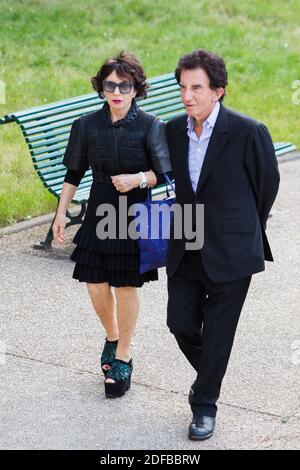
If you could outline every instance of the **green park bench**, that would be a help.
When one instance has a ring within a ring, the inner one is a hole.
[[[80,116],[94,111],[102,107],[104,100],[99,99],[98,93],[91,93],[6,115],[0,120],[0,124],[15,122],[19,125],[29,149],[35,171],[48,191],[58,199],[58,205],[62,189],[66,168],[62,162],[73,120]],[[142,109],[155,115],[166,121],[184,111],[180,96],[179,88],[173,73],[149,79],[150,88],[146,99],[138,100],[138,104]],[[68,211],[67,216],[69,220],[66,227],[76,224],[81,224],[84,216],[92,182],[92,172],[88,169],[75,194],[72,202],[81,206],[80,212],[75,215]],[[45,249],[51,248],[53,237],[52,228],[54,218],[45,239],[33,247]],[[274,143],[277,156],[292,150],[296,147],[289,143]],[[160,185],[152,189],[152,195],[156,196],[166,191],[166,185]]]

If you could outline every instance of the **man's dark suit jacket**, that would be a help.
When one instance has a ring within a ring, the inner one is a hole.
[[[280,180],[277,161],[271,137],[266,127],[261,123],[227,108],[221,104],[220,110],[209,143],[195,194],[190,181],[188,162],[189,139],[187,133],[187,114],[177,117],[167,123],[167,133],[171,162],[176,188],[176,202],[180,204],[204,203],[204,243],[201,253],[203,266],[209,278],[216,282],[226,282],[244,278],[265,269],[264,260],[274,261],[265,232],[267,220],[278,190]],[[167,274],[173,277],[185,251],[185,239],[175,239],[171,236],[168,249]]]

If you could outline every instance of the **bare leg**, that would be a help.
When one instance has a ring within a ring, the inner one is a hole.
[[[102,324],[106,332],[107,339],[111,341],[117,340],[119,336],[118,325],[115,313],[115,301],[112,293],[111,288],[108,283],[86,283],[89,295],[91,299],[94,309]]]
[[[127,362],[131,359],[130,350],[130,346],[137,320],[139,309],[139,301],[137,288],[131,287],[122,287],[120,288],[115,288],[117,303],[117,317],[119,332],[119,340],[116,354],[116,358],[120,359]],[[115,382],[111,379],[107,378],[105,382]]]

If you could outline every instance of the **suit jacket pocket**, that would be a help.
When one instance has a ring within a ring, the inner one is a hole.
[[[236,232],[240,233],[240,232],[244,233],[247,232],[254,232],[255,230],[255,221],[253,220],[249,220],[245,221],[241,220],[232,220],[227,219],[229,220],[224,220],[224,222],[223,227],[225,232]]]

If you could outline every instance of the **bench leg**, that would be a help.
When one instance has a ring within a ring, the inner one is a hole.
[[[34,249],[47,250],[52,248],[53,234],[53,233],[52,229],[55,218],[55,216],[54,216],[49,229],[47,233],[46,237],[44,241],[40,241],[39,244],[32,245]]]
[[[71,220],[66,224],[66,228],[70,226],[83,223],[83,218],[85,214],[86,210],[87,203],[85,202],[81,204],[81,209],[79,213],[80,214],[71,215],[69,211],[67,211],[66,216]]]
[[[53,234],[53,230],[52,229],[55,218],[55,215],[54,217],[51,224],[46,236],[45,240],[41,241],[37,244],[33,245],[34,250],[35,249],[46,250],[52,249]],[[79,213],[80,214],[73,215],[68,211],[67,210],[66,217],[71,220],[70,221],[66,223],[66,228],[70,226],[78,224],[82,224],[84,215],[85,215],[87,202],[85,202],[81,204],[81,209]],[[58,208],[59,201],[58,199],[58,203],[57,206]]]

